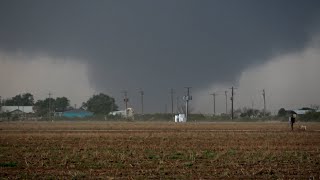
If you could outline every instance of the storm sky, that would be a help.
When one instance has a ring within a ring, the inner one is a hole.
[[[145,112],[164,112],[166,104],[168,112],[171,106],[169,92],[171,87],[175,89],[175,98],[184,94],[184,87],[191,86],[193,110],[204,113],[210,113],[212,108],[210,93],[223,91],[232,86],[238,87],[236,96],[238,107],[250,106],[254,103],[256,108],[261,108],[261,90],[266,89],[268,100],[268,107],[273,110],[280,107],[295,108],[312,104],[320,104],[320,99],[313,89],[319,89],[319,74],[316,67],[320,67],[319,42],[320,18],[320,1],[316,0],[240,0],[204,0],[200,1],[176,0],[139,0],[133,1],[117,0],[111,1],[54,0],[31,0],[27,1],[3,0],[0,4],[0,95],[4,98],[28,91],[34,94],[38,99],[46,97],[49,91],[56,96],[70,96],[71,103],[79,105],[93,94],[103,92],[116,98],[117,104],[123,107],[121,91],[127,90],[131,105],[139,112],[139,91],[141,87],[145,92]],[[223,112],[223,105],[219,105],[219,112]]]

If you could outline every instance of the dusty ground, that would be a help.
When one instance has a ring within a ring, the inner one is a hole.
[[[7,179],[113,179],[192,179],[235,178],[296,179],[320,178],[320,124],[314,123],[306,123],[307,131],[299,130],[297,126],[293,132],[290,131],[287,123],[188,123],[184,124],[164,123],[145,123],[129,122],[116,123],[94,122],[18,122],[12,123],[0,122],[0,179]]]

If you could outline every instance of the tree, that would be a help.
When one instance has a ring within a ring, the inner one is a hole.
[[[33,106],[34,104],[34,98],[32,94],[30,93],[26,93],[22,95],[21,100],[23,106]]]
[[[101,93],[97,95],[93,95],[87,102],[83,103],[83,107],[92,112],[96,114],[108,114],[112,111],[114,111],[118,109],[118,107],[115,103],[115,99],[105,94]]]
[[[56,111],[64,111],[66,110],[69,105],[70,107],[70,102],[68,98],[64,97],[57,97],[55,100],[54,106]]]
[[[242,113],[241,111],[240,117],[246,117],[255,118],[261,116],[262,113],[257,109],[247,108],[243,108]]]
[[[284,108],[280,108],[282,109],[279,109],[278,114],[279,117],[283,117],[286,116],[287,113],[285,109]]]
[[[50,103],[50,108],[51,112],[53,112],[55,108],[55,99],[51,98],[47,98],[44,100],[39,100],[35,103],[34,108],[35,113],[39,116],[41,116],[48,115],[49,109],[49,101]]]
[[[49,109],[49,101],[50,103],[50,108],[51,112],[60,111],[66,111],[70,104],[69,102],[70,102],[68,98],[64,97],[57,97],[56,99],[52,98],[47,98],[43,100],[38,100],[34,105],[34,109],[37,115],[40,116],[44,116],[48,115]]]
[[[48,108],[45,107],[49,107],[44,104],[44,100],[39,100],[35,103],[34,108],[35,113],[39,116],[42,116],[46,114],[48,112]]]
[[[262,110],[251,108],[243,107],[245,108],[240,109],[240,108],[235,110],[234,113],[236,117],[238,116],[239,118],[239,116],[243,118],[248,118],[246,117],[253,118],[259,118],[266,117],[271,115],[271,112],[265,112]]]
[[[32,94],[30,93],[25,93],[21,95],[21,94],[15,96],[11,98],[6,100],[4,104],[7,106],[33,106],[34,104],[34,98]]]

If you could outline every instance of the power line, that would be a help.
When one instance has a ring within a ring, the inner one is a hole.
[[[113,97],[112,99],[111,108],[111,112],[114,111],[114,105],[115,103]]]
[[[255,99],[251,98],[251,105],[252,111],[254,108],[254,100]]]
[[[193,87],[185,87],[187,90],[187,95],[183,97],[186,102],[186,120],[188,120],[188,115],[189,111],[188,106],[189,100],[192,100],[192,96],[190,96],[190,89]]]
[[[179,101],[179,96],[177,96],[176,99],[176,113],[179,113],[180,110],[179,109],[180,102]]]
[[[265,89],[263,89],[262,96],[263,94],[264,108],[263,113],[265,117],[266,114],[266,106],[265,93]]]
[[[49,91],[48,96],[49,94],[48,105],[48,118],[50,121],[51,115],[51,95],[52,95]]]
[[[233,108],[234,104],[234,89],[237,89],[232,86],[233,87],[229,89],[233,90],[231,92],[231,99],[230,97],[231,101],[231,119],[234,119],[234,111],[233,113],[234,109],[234,106]]]
[[[226,105],[225,103],[226,109],[226,116],[228,113],[227,100],[227,92],[229,91],[225,91],[225,95]]]
[[[172,87],[170,91],[171,97],[171,112],[173,117],[174,111],[174,106],[173,108],[174,104],[174,100],[173,99],[174,91]]]
[[[216,97],[215,99],[216,95],[216,93],[212,93],[214,94],[209,94],[213,96],[213,114],[215,117],[216,113],[216,106],[215,101]]]
[[[125,113],[126,119],[128,116],[127,115],[127,111],[128,105],[127,107],[129,99],[127,96],[127,91],[123,91],[122,93],[124,94],[124,100],[123,98],[125,105]]]
[[[141,90],[139,92],[141,96],[141,112],[142,116],[144,113],[144,101],[143,100],[144,92],[145,91]]]

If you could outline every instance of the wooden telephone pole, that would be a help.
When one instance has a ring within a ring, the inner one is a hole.
[[[212,93],[214,94],[209,94],[213,96],[213,116],[217,115],[216,114],[216,102],[215,104],[216,97],[216,93]]]
[[[229,89],[231,89],[231,99],[230,97],[231,101],[231,119],[234,119],[234,89],[237,89],[232,86],[233,87]]]

